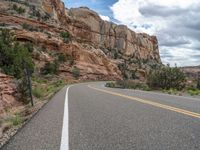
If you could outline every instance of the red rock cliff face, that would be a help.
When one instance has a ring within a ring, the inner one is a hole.
[[[151,59],[160,62],[160,59],[157,38],[154,36],[150,36],[146,34],[138,34],[123,25],[117,25],[113,23],[105,21],[102,20],[98,15],[98,14],[86,8],[77,8],[73,9],[68,10],[68,16],[69,14],[71,20],[74,20],[82,22],[85,26],[81,27],[77,27],[76,25],[70,26],[71,31],[78,37],[82,39],[85,39],[101,47],[103,47],[109,49],[115,49],[121,52],[123,56],[132,57],[136,57],[139,59]]]
[[[127,26],[121,25],[117,25],[113,23],[102,20],[97,13],[85,7],[68,9],[64,9],[64,3],[59,0],[43,0],[42,7],[44,11],[55,17],[52,17],[58,21],[62,26],[71,31],[73,35],[80,39],[85,40],[91,42],[97,46],[104,48],[111,49],[116,49],[120,51],[124,55],[128,57],[136,57],[140,59],[149,59],[154,60],[159,63],[161,62],[159,53],[158,44],[157,38],[155,36],[151,36],[144,33],[136,33],[128,28]]]
[[[80,8],[66,9],[63,2],[60,0],[26,0],[29,4],[24,4],[2,0],[0,3],[0,12],[4,12],[0,16],[0,23],[4,23],[8,24],[10,28],[16,31],[16,36],[18,40],[31,41],[36,44],[41,44],[51,50],[71,54],[74,58],[77,66],[81,71],[82,78],[95,80],[119,79],[124,77],[132,79],[133,76],[144,80],[146,71],[153,66],[162,64],[161,63],[158,46],[158,42],[156,37],[140,33],[136,33],[128,28],[127,26],[121,25],[117,25],[113,23],[102,20],[96,12],[84,7]],[[71,34],[72,40],[69,44],[64,43],[60,37],[60,32],[67,31]],[[12,4],[16,4],[26,9],[25,13],[20,15],[11,9]],[[21,28],[24,23],[28,24],[34,27],[42,29],[44,31],[28,31]],[[64,65],[61,70],[68,73],[66,75],[71,72],[70,66]],[[47,37],[51,34],[51,38]]]
[[[15,100],[15,96],[17,91],[15,84],[12,82],[12,78],[4,74],[0,73],[0,115],[2,112],[3,114],[4,108],[14,106],[18,104],[19,103]]]

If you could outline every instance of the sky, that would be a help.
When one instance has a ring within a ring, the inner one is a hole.
[[[137,32],[143,32],[147,33],[151,35],[156,35],[158,39],[161,58],[163,63],[165,64],[169,63],[172,67],[176,64],[178,66],[195,66],[200,65],[200,0],[140,0],[63,0],[67,8],[75,7],[86,6],[95,11],[99,13],[100,17],[105,20],[109,20],[118,24],[122,24],[126,25],[131,29]]]

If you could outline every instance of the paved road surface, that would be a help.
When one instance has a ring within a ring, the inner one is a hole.
[[[69,129],[68,133],[63,131],[65,127],[63,127],[63,118],[64,108],[67,109],[65,102],[65,95],[67,87],[62,90],[29,122],[7,145],[2,148],[2,150],[60,150],[62,144],[66,145],[69,143],[69,149],[72,150],[152,150],[200,150],[200,99],[182,97],[156,93],[152,92],[146,92],[134,90],[112,89],[103,87],[103,83],[89,83],[87,84],[80,84],[70,87],[68,93],[68,106],[69,110],[65,111],[64,123],[65,125],[69,123]],[[67,140],[66,136],[69,136],[69,142]],[[65,113],[69,111],[69,116]],[[64,141],[60,141],[64,136]],[[66,116],[70,119],[67,121]]]

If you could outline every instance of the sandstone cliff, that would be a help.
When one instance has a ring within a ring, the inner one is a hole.
[[[17,90],[15,84],[13,82],[12,78],[4,74],[0,73],[0,114],[4,112],[4,108],[16,106],[18,103],[16,101],[16,96]]]
[[[45,47],[50,51],[49,53],[57,51],[70,55],[74,59],[75,63],[74,65],[80,69],[81,73],[81,79],[102,80],[112,80],[124,78],[139,78],[144,80],[146,71],[150,68],[161,64],[159,53],[157,38],[155,36],[151,36],[144,33],[136,33],[123,25],[117,25],[111,22],[103,21],[97,13],[85,7],[69,9],[65,8],[64,3],[59,0],[20,0],[17,2],[10,0],[11,1],[2,0],[0,3],[0,24],[5,28],[9,28],[15,31],[17,40],[22,41],[30,41],[36,45],[41,45]],[[60,74],[64,76],[71,76],[72,67],[67,64],[62,64],[60,68]],[[70,36],[70,42],[64,42],[60,36],[60,32],[69,32]],[[24,13],[19,13],[18,8],[24,9]],[[24,24],[29,26],[29,28],[24,28]]]

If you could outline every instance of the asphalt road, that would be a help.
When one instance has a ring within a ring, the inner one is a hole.
[[[102,83],[88,83],[75,85],[69,88],[68,96],[69,128],[69,149],[72,150],[200,150],[200,99],[187,97],[173,96],[165,94],[150,92],[146,92],[135,90],[113,89],[105,88]],[[62,144],[61,137],[68,135],[63,134],[63,115],[64,111],[65,97],[66,88],[65,88],[58,93],[57,93],[53,99],[17,134],[11,139],[9,143],[2,148],[2,150],[59,150]]]

